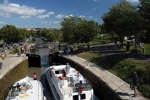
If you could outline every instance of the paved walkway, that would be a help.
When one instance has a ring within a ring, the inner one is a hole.
[[[75,62],[76,62],[89,70],[94,74],[101,78],[111,89],[112,87],[112,90],[116,91],[116,93],[120,96],[122,100],[150,100],[146,98],[144,98],[138,91],[138,95],[135,97],[133,97],[133,95],[134,91],[130,89],[130,85],[128,84],[124,81],[118,77],[106,70],[99,66],[84,59],[80,58],[76,56],[72,56],[68,55],[69,56],[63,56],[65,57]],[[125,95],[122,95],[123,94]]]
[[[4,75],[12,69],[18,64],[22,62],[23,60],[27,59],[25,54],[20,55],[22,56],[18,56],[15,54],[7,54],[7,59],[6,57],[3,61],[3,65],[1,70],[0,68],[0,79],[2,79]]]

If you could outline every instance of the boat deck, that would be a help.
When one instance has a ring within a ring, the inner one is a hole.
[[[41,83],[37,80],[31,80],[29,81],[28,79],[24,79],[22,80],[21,80],[17,82],[13,85],[15,87],[17,84],[18,82],[21,86],[20,87],[21,91],[19,92],[17,92],[16,88],[14,88],[16,92],[11,92],[16,95],[11,97],[8,96],[6,99],[7,100],[43,100],[43,89]],[[23,86],[23,84],[26,84],[26,86]]]

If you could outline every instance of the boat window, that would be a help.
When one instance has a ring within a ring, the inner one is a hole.
[[[78,97],[78,95],[73,95],[73,100],[79,100]]]
[[[56,74],[59,74],[59,71],[55,71]]]
[[[86,95],[85,94],[81,94],[80,98],[82,99],[86,99]]]

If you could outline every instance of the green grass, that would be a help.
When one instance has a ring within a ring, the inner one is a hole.
[[[92,45],[96,45],[105,44],[111,43],[111,41],[110,40],[106,40],[94,39],[94,40],[89,42],[91,46]]]
[[[134,71],[136,71],[138,73],[139,79],[139,84],[138,90],[146,97],[150,98],[150,67],[150,63],[141,61],[139,60],[134,60],[132,57],[136,56],[136,54],[132,55],[129,54],[125,55],[117,54],[109,55],[93,52],[84,52],[76,55],[78,56],[94,63],[95,63],[100,66],[116,75],[125,81],[130,84],[132,81],[132,76]]]
[[[150,44],[144,44],[145,49],[145,53],[146,55],[150,55]]]
[[[150,44],[146,44],[145,42],[144,46],[145,50],[145,55],[150,55]],[[132,43],[131,42],[130,50],[134,48],[135,48],[134,44]],[[126,46],[122,46],[124,47],[119,50],[123,51],[126,51]],[[142,48],[138,46],[137,47],[140,51],[141,49],[141,53],[139,54],[144,54],[142,52]]]

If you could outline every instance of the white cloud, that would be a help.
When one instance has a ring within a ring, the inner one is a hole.
[[[54,17],[58,18],[62,18],[66,16],[65,15],[60,14]]]
[[[49,12],[46,14],[50,15],[54,14],[54,12]]]
[[[5,22],[1,22],[0,20],[0,24],[7,24]]]
[[[96,1],[98,0],[94,0],[92,1]]]
[[[42,24],[46,24],[48,22],[41,22]]]
[[[42,19],[43,19],[51,16],[49,15],[40,15],[36,17]]]
[[[47,11],[44,9],[37,9],[33,7],[29,7],[25,5],[22,5],[22,6],[18,4],[10,3],[9,4],[8,0],[4,0],[4,4],[0,4],[0,13],[1,17],[6,17],[3,15],[9,15],[9,16],[13,14],[23,16],[35,16],[43,13]]]
[[[55,21],[52,23],[56,24],[60,23],[60,21]]]
[[[7,0],[2,1],[5,3],[3,4],[8,4],[9,1]]]
[[[74,15],[72,14],[68,15],[66,15],[65,18],[74,17]]]
[[[89,18],[93,18],[93,16],[89,16]]]
[[[0,17],[7,18],[11,17],[10,16],[10,14],[6,13],[0,12]]]
[[[81,18],[85,18],[86,17],[82,15],[78,16]]]
[[[26,19],[31,18],[31,16],[21,16],[21,18]]]
[[[138,0],[128,0],[126,1],[133,2],[134,3],[135,1],[135,3],[138,2],[140,1]]]

